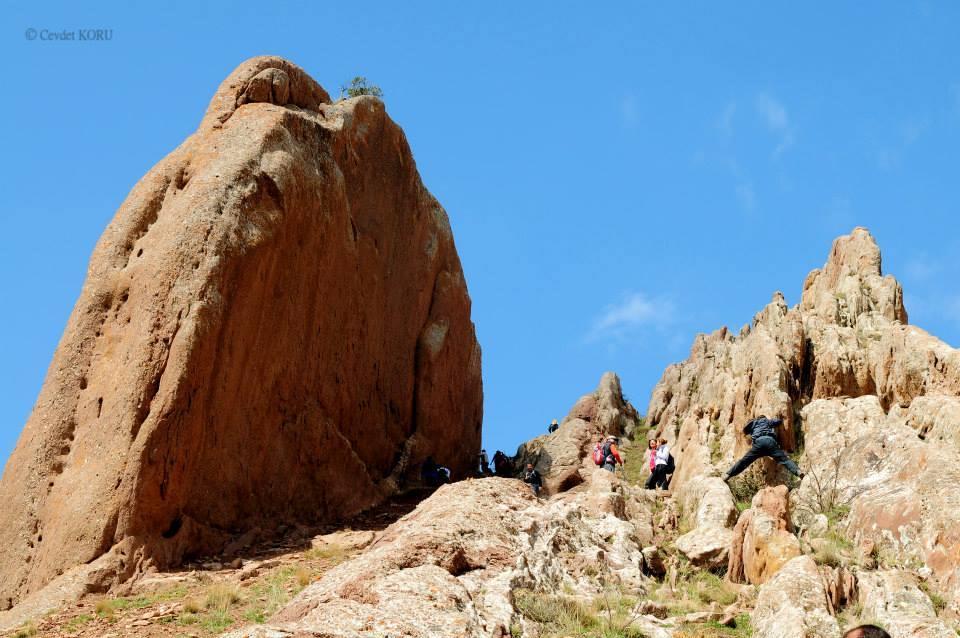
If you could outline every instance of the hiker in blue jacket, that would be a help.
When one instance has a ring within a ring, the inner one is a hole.
[[[761,415],[746,424],[743,429],[744,434],[750,435],[752,439],[752,447],[746,454],[731,467],[723,477],[725,483],[742,472],[757,459],[767,456],[771,457],[793,474],[802,479],[804,474],[779,446],[776,431],[782,424],[783,420],[779,418],[769,420],[765,415]]]

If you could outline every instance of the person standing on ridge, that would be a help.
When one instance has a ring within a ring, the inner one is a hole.
[[[617,464],[623,465],[623,461],[617,448],[618,439],[614,436],[608,436],[603,446],[603,469],[610,471],[615,473]]]
[[[552,433],[556,431],[559,427],[559,425],[556,419],[553,419],[551,423],[548,427],[548,433]]]
[[[481,476],[487,476],[491,473],[488,456],[485,449],[481,449],[479,456],[479,471]]]
[[[528,462],[524,476],[524,482],[530,485],[530,487],[534,495],[538,497],[542,486],[542,478],[538,471],[534,468],[533,464],[529,463]]]
[[[804,477],[804,473],[800,471],[798,467],[786,454],[781,448],[777,439],[776,429],[784,423],[781,418],[769,419],[763,414],[745,424],[742,432],[751,436],[752,444],[751,449],[729,469],[723,477],[725,483],[742,472],[757,459],[767,456],[771,457],[793,474],[801,479]]]

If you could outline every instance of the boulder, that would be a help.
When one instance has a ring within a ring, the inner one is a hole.
[[[697,528],[677,538],[675,542],[676,548],[686,556],[694,566],[712,570],[725,566],[728,561],[728,553],[734,535],[730,529],[712,526],[706,526]]]
[[[695,565],[713,569],[725,566],[728,561],[729,550],[733,537],[731,529],[737,519],[736,508],[730,491],[720,478],[714,477],[698,477],[688,483],[686,489],[681,492],[679,501],[683,513],[682,518],[694,529],[676,539],[675,546]]]
[[[222,83],[197,131],[135,185],[96,246],[80,297],[71,315],[35,407],[0,482],[0,606],[6,608],[76,567],[94,590],[149,568],[176,565],[185,554],[213,554],[250,528],[341,519],[384,500],[429,454],[452,469],[456,478],[471,472],[479,449],[482,402],[480,351],[470,317],[470,301],[446,212],[422,184],[405,137],[376,97],[365,96],[331,104],[327,93],[299,67],[279,58],[262,56],[243,63]],[[106,555],[112,558],[95,575],[88,566]]]
[[[901,570],[883,570],[874,572],[864,572],[859,575],[859,601],[862,608],[861,618],[867,621],[879,623],[889,632],[892,638],[956,638],[957,633],[946,623],[939,619],[929,597],[919,588],[917,576]]]
[[[630,523],[609,513],[588,514],[587,491],[570,492],[550,501],[537,500],[519,480],[490,478],[444,485],[409,514],[389,527],[361,554],[323,574],[264,625],[240,628],[227,634],[228,638],[310,635],[344,638],[362,636],[384,636],[485,638],[510,635],[510,630],[525,621],[515,606],[516,590],[525,589],[551,597],[561,592],[586,600],[599,596],[607,585],[617,583],[629,591],[643,595],[650,580],[642,574],[643,557]],[[649,628],[656,635],[669,635],[666,624],[652,617],[636,618],[637,627]]]
[[[773,577],[760,587],[752,619],[754,634],[766,638],[836,638],[839,634],[839,627],[827,605],[827,595],[816,564],[809,556],[798,556],[787,562]]]
[[[763,584],[791,559],[801,554],[800,542],[793,533],[789,513],[789,501],[786,486],[762,488],[753,498],[752,507],[741,514],[733,532],[733,538],[729,554],[727,576],[733,583]]]

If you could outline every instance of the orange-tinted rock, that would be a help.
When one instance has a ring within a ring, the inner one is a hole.
[[[550,495],[562,492],[586,481],[597,467],[592,459],[592,451],[595,444],[606,435],[620,436],[635,426],[638,416],[635,408],[623,398],[619,377],[615,373],[607,372],[602,377],[595,391],[580,398],[555,432],[532,439],[519,447],[516,458],[516,469],[524,468],[527,463],[532,463],[543,477],[545,492]],[[641,457],[630,462],[642,463]]]
[[[753,498],[752,507],[741,514],[735,527],[729,557],[727,575],[730,580],[737,583],[745,582],[757,585],[766,582],[787,562],[801,553],[799,541],[792,531],[789,513],[789,503],[786,486],[762,488]]]
[[[0,484],[0,608],[9,606],[66,571],[101,558],[99,572],[86,574],[89,588],[108,585],[150,565],[173,565],[185,556],[218,551],[232,537],[256,526],[271,531],[283,522],[314,522],[348,516],[385,498],[429,454],[461,476],[470,471],[479,448],[482,401],[479,348],[470,318],[470,302],[446,213],[421,182],[404,135],[377,98],[363,97],[331,104],[326,92],[297,66],[278,58],[256,58],[241,65],[219,88],[198,131],[150,171],[133,189],[96,246],[81,295],[71,316],[36,405]]]
[[[784,418],[779,444],[790,453],[804,443],[799,465],[808,474],[791,499],[794,519],[811,525],[818,515],[850,512],[832,525],[856,543],[872,542],[877,553],[903,564],[925,564],[932,574],[929,584],[960,610],[960,501],[955,487],[960,479],[960,436],[956,424],[960,409],[960,352],[907,322],[901,286],[891,275],[882,275],[880,250],[867,229],[857,228],[834,242],[826,264],[808,275],[799,304],[790,308],[780,293],[735,336],[725,328],[696,338],[688,360],[667,369],[653,393],[647,416],[656,433],[670,439],[678,469],[670,486],[687,511],[694,511],[702,483],[727,470],[751,444],[740,428],[759,413]],[[770,458],[755,463],[744,478],[734,478],[734,486],[753,478],[769,484],[783,483],[785,473]]]

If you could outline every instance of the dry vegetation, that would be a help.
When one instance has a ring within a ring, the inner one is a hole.
[[[32,636],[59,636],[77,638],[99,638],[105,634],[134,635],[146,637],[175,636],[215,636],[229,628],[244,624],[265,622],[293,597],[331,567],[349,558],[354,551],[335,545],[326,545],[319,549],[290,552],[269,558],[260,574],[243,581],[239,580],[239,570],[199,571],[169,575],[175,584],[156,587],[132,597],[111,597],[89,598],[73,608],[35,620],[6,635],[12,638],[28,638]]]

